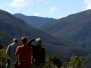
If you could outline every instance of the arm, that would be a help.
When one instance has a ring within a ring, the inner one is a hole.
[[[33,51],[32,47],[30,47],[31,49],[30,53],[31,55],[31,60],[33,63]]]
[[[9,44],[6,50],[6,55],[7,53],[10,57],[10,46]]]
[[[30,40],[27,44],[29,46],[33,47],[35,45],[31,44],[31,43],[36,40],[34,39]]]
[[[16,57],[18,57],[19,51],[19,45],[16,49],[15,53]]]

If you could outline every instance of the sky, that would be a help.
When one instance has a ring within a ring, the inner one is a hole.
[[[7,11],[12,14],[20,13],[28,16],[35,16],[42,17],[53,18],[57,19],[65,17],[69,15],[81,12],[86,10],[91,9],[91,0],[0,0],[0,10],[4,10]]]

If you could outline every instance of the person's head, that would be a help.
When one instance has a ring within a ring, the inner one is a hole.
[[[17,38],[13,38],[13,42],[14,42],[18,43],[18,39]]]
[[[35,40],[37,45],[40,45],[42,41],[42,39],[40,38],[38,38]]]
[[[26,44],[27,42],[27,37],[23,36],[25,37],[21,37],[21,42],[22,44]]]

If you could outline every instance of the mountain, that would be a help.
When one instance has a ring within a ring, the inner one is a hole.
[[[85,60],[83,64],[84,64],[85,68],[91,68],[91,53],[85,57]]]
[[[77,44],[77,45],[87,49],[91,50],[91,9],[89,10],[84,11],[74,14],[70,15],[66,17],[60,19],[56,21],[52,22],[49,23],[40,28],[42,30],[54,36],[59,37],[63,37],[69,40],[70,41],[71,41]]]
[[[12,38],[14,37],[12,37],[8,34],[2,31],[0,31],[0,45],[4,45],[2,46],[5,47],[11,43],[12,42]]]
[[[30,25],[34,27],[39,28],[45,24],[49,22],[51,22],[57,19],[50,18],[46,18],[34,16],[25,16],[24,14],[18,13],[17,14],[13,14],[14,16],[23,20]]]
[[[26,36],[29,40],[33,38],[38,38],[38,37],[42,38],[43,41],[42,46],[47,50],[50,52],[52,52],[64,57],[69,57],[73,55],[71,54],[75,54],[79,56],[85,56],[89,54],[90,52],[90,51],[83,48],[78,47],[75,45],[74,47],[74,44],[61,37],[60,38],[60,39],[50,35],[38,29],[31,26],[26,23],[21,19],[17,18],[11,14],[5,11],[1,10],[0,11],[0,31],[3,31],[7,33],[13,37],[17,37],[19,40],[22,36]]]

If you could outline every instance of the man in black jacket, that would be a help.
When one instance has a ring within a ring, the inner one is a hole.
[[[28,45],[32,46],[33,50],[33,68],[43,68],[45,63],[45,50],[41,45],[42,41],[41,38],[36,38],[38,39],[32,39],[32,40],[28,42]],[[35,45],[31,45],[32,41],[35,41],[37,43]]]

